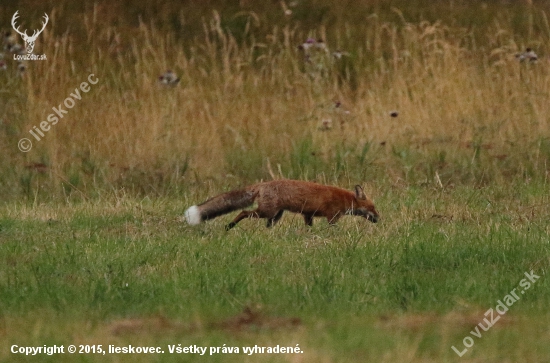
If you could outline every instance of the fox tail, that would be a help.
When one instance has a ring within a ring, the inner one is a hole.
[[[249,189],[243,189],[228,192],[214,197],[199,205],[192,206],[186,210],[184,215],[188,224],[192,225],[196,225],[206,220],[213,219],[217,217],[231,212],[237,210],[245,208],[250,206],[254,203],[257,193]]]

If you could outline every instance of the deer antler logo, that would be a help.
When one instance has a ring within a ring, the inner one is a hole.
[[[35,29],[32,36],[28,36],[26,32],[27,32],[26,28],[24,32],[19,31],[19,26],[16,27],[16,20],[19,16],[18,15],[18,11],[16,11],[12,18],[11,24],[15,31],[21,35],[26,44],[26,49],[28,54],[32,53],[35,43],[36,40],[39,34],[43,31],[47,24],[49,19],[46,13],[44,16],[45,22],[42,23],[42,29],[38,31],[36,30]]]

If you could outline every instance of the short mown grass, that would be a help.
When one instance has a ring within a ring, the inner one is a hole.
[[[490,187],[437,190],[430,187],[387,188],[376,200],[383,220],[377,225],[349,216],[332,228],[319,218],[311,229],[304,226],[301,219],[287,214],[280,225],[268,230],[260,220],[243,221],[236,229],[226,233],[223,228],[228,216],[192,228],[179,220],[186,205],[182,201],[113,196],[97,202],[59,205],[8,204],[3,207],[0,225],[0,308],[2,312],[2,361],[26,361],[8,350],[11,345],[76,344],[160,345],[175,344],[209,346],[300,345],[303,355],[215,355],[201,358],[207,361],[389,361],[407,360],[415,362],[458,361],[450,345],[463,348],[462,340],[484,317],[485,311],[496,306],[532,269],[540,277],[490,330],[484,333],[461,361],[501,361],[502,357],[530,357],[530,361],[543,361],[550,356],[550,350],[540,341],[548,322],[547,306],[550,302],[548,216],[548,186],[540,184],[521,187]],[[181,361],[196,361],[200,358],[166,354],[158,357],[92,355],[40,357],[41,361]],[[246,307],[262,317],[249,323],[235,321]]]

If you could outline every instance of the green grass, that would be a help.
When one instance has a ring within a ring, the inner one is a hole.
[[[484,318],[483,314],[518,285],[525,272],[533,270],[541,277],[499,321],[483,335],[460,361],[502,361],[503,357],[544,361],[550,357],[550,349],[539,340],[549,321],[546,307],[550,304],[548,217],[548,185],[541,184],[523,186],[468,188],[437,190],[430,187],[390,187],[376,199],[383,221],[377,225],[349,216],[332,228],[320,219],[308,230],[300,218],[287,214],[280,225],[268,230],[260,220],[243,221],[236,229],[226,233],[222,227],[230,217],[224,217],[193,228],[179,221],[186,203],[162,198],[137,200],[131,197],[106,197],[100,201],[60,205],[7,204],[1,209],[0,232],[0,276],[1,346],[59,344],[160,345],[175,344],[209,346],[300,345],[303,355],[217,355],[202,357],[201,361],[325,361],[329,362],[370,361],[459,361],[450,347],[463,348],[462,339]],[[200,359],[166,354],[159,357],[72,355],[40,357],[40,361],[196,361]],[[226,321],[240,314],[246,306],[263,316],[256,324],[233,324]],[[27,361],[2,348],[1,361]],[[288,323],[292,318],[300,318],[300,324]]]

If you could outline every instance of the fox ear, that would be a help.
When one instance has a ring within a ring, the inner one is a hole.
[[[356,185],[355,188],[355,192],[357,199],[367,200],[365,199],[367,199],[365,195],[361,186],[360,185]]]

